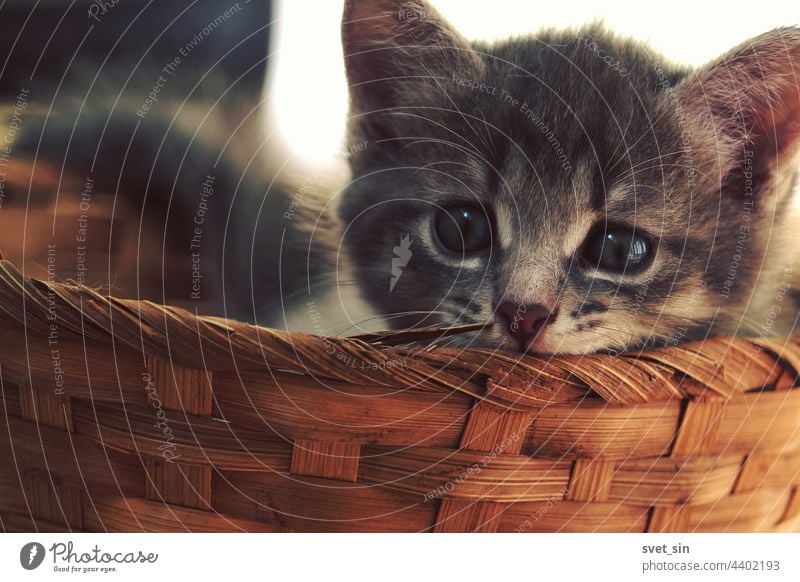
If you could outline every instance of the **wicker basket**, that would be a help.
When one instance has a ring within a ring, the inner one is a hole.
[[[289,334],[148,303],[103,297],[87,289],[26,279],[7,261],[0,262],[0,364],[3,411],[0,432],[0,526],[7,531],[734,531],[800,530],[800,388],[795,388],[800,362],[799,338],[783,341],[719,339],[622,356],[563,357],[546,360],[490,351],[407,348],[409,335],[348,339]]]

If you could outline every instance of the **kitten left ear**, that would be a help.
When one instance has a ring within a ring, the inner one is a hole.
[[[715,62],[700,69],[681,82],[676,88],[684,117],[693,133],[700,134],[706,150],[717,154],[724,180],[723,187],[732,186],[739,190],[742,182],[735,179],[747,163],[743,158],[751,158],[753,173],[757,178],[766,178],[776,169],[795,172],[800,156],[800,27],[779,28],[755,38],[736,48]]]
[[[454,71],[464,75],[466,70],[480,71],[483,66],[481,59],[471,48],[468,42],[424,0],[346,0],[342,20],[342,37],[346,72],[350,91],[351,113],[356,115],[389,110],[393,108],[425,104],[423,97],[426,90],[433,91],[441,90],[439,85],[451,80]],[[389,128],[392,123],[381,123],[379,115],[369,120],[369,126],[360,130],[375,131],[380,129],[376,124]],[[367,124],[363,118],[357,124]]]

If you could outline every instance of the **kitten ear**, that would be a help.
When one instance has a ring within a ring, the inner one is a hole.
[[[755,38],[736,48],[723,57],[693,73],[675,88],[689,129],[699,136],[705,152],[698,152],[701,156],[713,152],[723,177],[723,188],[733,189],[732,195],[742,196],[744,167],[751,166],[756,182],[751,193],[772,176],[776,169],[782,173],[796,170],[800,148],[800,28],[790,27],[775,30]]]
[[[350,88],[351,113],[356,115],[403,106],[423,105],[426,91],[441,91],[441,85],[450,80],[454,72],[473,71],[476,76],[484,64],[464,38],[443,19],[433,7],[423,0],[346,0],[342,23],[342,36],[347,77]],[[378,118],[369,122],[373,131],[377,130]]]

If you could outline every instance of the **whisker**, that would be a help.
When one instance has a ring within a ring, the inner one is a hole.
[[[654,125],[670,110],[666,107],[663,112],[656,118],[650,121],[649,126],[635,142],[620,156],[619,160],[612,165],[607,171],[610,171],[614,168],[632,152],[634,147],[643,139],[652,133]]]
[[[430,315],[439,315],[452,316],[452,314],[446,311],[412,310],[387,314],[373,315],[362,319],[351,324],[341,324],[345,327],[336,335],[344,335],[354,328],[369,322],[382,319],[387,321],[415,315],[425,315],[426,317]],[[445,320],[434,324],[440,326],[453,324]],[[332,328],[332,331],[338,328]]]
[[[633,120],[633,117],[630,117],[628,122],[625,128],[622,133],[622,138],[619,142],[614,150],[609,157],[609,160],[606,165],[602,170],[603,175],[607,172],[608,166],[615,158],[613,157],[618,153],[619,149],[625,142],[625,138],[627,134],[629,128]]]

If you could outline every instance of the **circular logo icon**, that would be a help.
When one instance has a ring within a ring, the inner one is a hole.
[[[35,542],[31,542],[24,545],[20,552],[20,562],[23,568],[27,570],[33,570],[39,567],[42,563],[45,557],[46,552],[44,547],[42,544]]]

